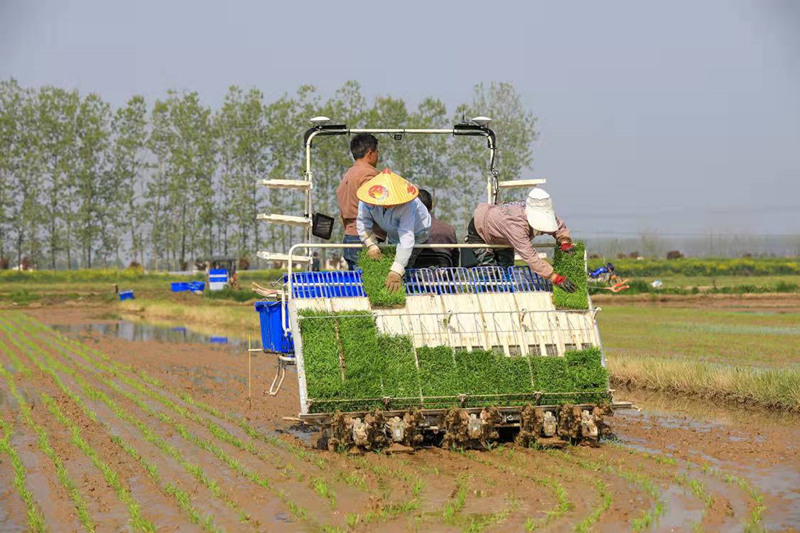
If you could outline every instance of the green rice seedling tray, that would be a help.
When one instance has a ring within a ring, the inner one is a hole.
[[[373,308],[389,308],[404,307],[406,299],[405,290],[401,289],[393,292],[386,289],[385,282],[395,258],[396,247],[390,246],[381,249],[382,257],[378,261],[368,258],[366,248],[360,252],[358,264],[362,271],[362,282],[364,290]]]
[[[553,301],[556,308],[561,309],[588,309],[587,277],[584,260],[585,244],[580,241],[575,243],[575,249],[573,254],[568,254],[561,251],[557,246],[555,250],[553,260],[553,267],[556,273],[567,277],[578,289],[573,293],[568,293],[554,285],[553,290]]]

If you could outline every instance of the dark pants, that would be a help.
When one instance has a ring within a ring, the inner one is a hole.
[[[514,259],[515,251],[510,248],[504,249],[482,248],[478,248],[474,250],[476,258],[478,261],[478,266],[494,266],[509,267],[514,265]],[[473,218],[469,222],[466,242],[472,244],[486,244],[485,240],[480,236],[476,229]]]
[[[349,270],[356,270],[358,267],[358,257],[361,251],[361,248],[345,248],[343,251],[343,256],[348,266]],[[342,242],[346,244],[362,243],[360,239],[357,235],[345,235]]]

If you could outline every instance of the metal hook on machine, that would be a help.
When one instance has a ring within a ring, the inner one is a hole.
[[[286,373],[286,365],[287,363],[284,357],[278,357],[276,375],[271,383],[269,391],[269,395],[276,396],[280,390],[283,383],[285,379]]]

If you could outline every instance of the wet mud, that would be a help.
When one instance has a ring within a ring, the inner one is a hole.
[[[543,413],[523,413],[523,429],[516,443],[486,445],[493,435],[469,435],[469,421],[453,415],[450,420],[455,438],[481,445],[422,449],[412,454],[365,453],[352,455],[311,446],[319,434],[297,426],[298,397],[295,371],[291,368],[279,396],[266,394],[277,366],[273,357],[254,354],[248,399],[248,356],[211,345],[126,340],[102,334],[82,332],[80,343],[44,327],[39,323],[96,323],[90,312],[70,309],[68,314],[40,310],[27,316],[0,312],[0,361],[10,377],[0,378],[0,397],[14,433],[12,440],[28,470],[28,485],[51,528],[81,529],[73,501],[58,480],[51,460],[41,451],[33,431],[20,414],[8,378],[32,407],[34,421],[48,430],[52,446],[88,504],[88,511],[99,530],[132,529],[131,509],[43,403],[42,392],[50,396],[102,462],[117,472],[121,486],[140,507],[142,517],[159,529],[287,531],[320,530],[326,526],[355,531],[488,531],[563,530],[728,531],[763,528],[774,532],[800,529],[800,425],[796,418],[620,390],[616,396],[633,401],[641,410],[597,414],[597,428],[586,427],[580,410],[568,414],[556,432],[566,437],[597,432],[600,446],[567,446],[562,449],[531,448],[531,438],[545,423]],[[27,530],[26,506],[16,490],[8,456],[2,454],[0,470],[0,530]],[[384,423],[374,413],[361,421],[370,427]],[[352,431],[333,436],[352,440]]]

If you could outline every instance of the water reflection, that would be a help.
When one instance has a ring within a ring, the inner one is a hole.
[[[94,323],[55,325],[51,327],[60,332],[76,334],[96,334],[106,335],[129,341],[156,341],[178,343],[198,343],[205,344],[209,343],[225,345],[232,350],[241,350],[247,348],[247,341],[242,339],[224,336],[208,335],[194,331],[185,327],[175,327],[159,326],[143,322],[134,322],[122,320],[112,323]]]

